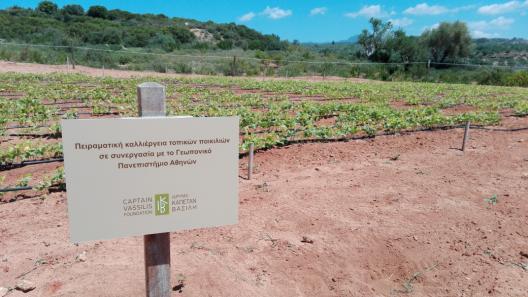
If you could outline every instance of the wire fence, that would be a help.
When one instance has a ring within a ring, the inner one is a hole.
[[[383,71],[387,71],[391,74],[395,72],[412,72],[419,74],[433,67],[448,67],[462,69],[492,69],[509,71],[528,70],[528,65],[502,65],[496,62],[488,64],[423,61],[391,62],[386,63],[365,61],[352,61],[340,59],[312,60],[307,59],[267,58],[252,57],[246,52],[225,51],[221,54],[205,54],[167,53],[153,52],[153,49],[142,51],[121,48],[117,49],[80,46],[52,45],[9,42],[0,42],[0,47],[6,51],[0,53],[0,59],[17,60],[50,64],[65,64],[72,67],[78,64],[104,69],[137,70],[150,70],[158,72],[164,72],[220,75],[241,75],[254,76],[261,75],[290,77],[308,75],[354,77],[364,76],[383,79]],[[16,48],[17,53],[9,52],[9,48]],[[28,51],[33,48],[38,48],[42,51]]]

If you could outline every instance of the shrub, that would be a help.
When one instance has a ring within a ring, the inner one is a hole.
[[[87,14],[88,16],[96,18],[106,19],[108,16],[108,12],[107,7],[95,5],[97,6],[92,6],[88,9]]]
[[[78,5],[65,5],[63,8],[63,12],[68,15],[74,15],[79,16],[84,15],[84,10],[82,6]]]
[[[156,72],[161,73],[166,73],[167,71],[167,64],[166,64],[162,62],[156,61],[152,63],[151,63],[149,68]]]
[[[512,74],[508,76],[505,80],[505,84],[509,86],[528,87],[528,71],[520,71]]]
[[[54,3],[50,1],[43,1],[38,4],[37,11],[50,15],[55,14],[58,10],[58,6]]]
[[[170,35],[158,33],[158,34],[153,37],[149,40],[149,46],[155,48],[160,48],[167,52],[171,52],[175,49],[177,45],[175,41]]]

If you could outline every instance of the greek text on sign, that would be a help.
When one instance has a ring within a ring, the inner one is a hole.
[[[71,240],[75,242],[168,232],[178,230],[236,224],[238,217],[238,161],[239,117],[203,118],[158,117],[153,118],[98,119],[94,120],[62,120],[62,128]]]

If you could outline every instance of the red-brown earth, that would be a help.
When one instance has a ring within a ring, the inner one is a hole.
[[[239,223],[235,226],[171,233],[172,285],[184,284],[172,296],[454,296],[528,296],[528,130],[506,131],[472,130],[468,148],[464,154],[460,150],[463,129],[429,131],[346,142],[300,144],[256,153],[255,178],[246,181],[246,158],[240,161]],[[28,293],[13,291],[7,296],[144,296],[143,242],[141,237],[73,244],[69,242],[66,192],[47,195],[0,205],[0,286],[14,287],[19,279],[35,282],[36,289]],[[507,117],[500,129],[511,127],[528,127],[528,118]],[[37,165],[21,168],[25,173],[48,171],[57,165]],[[498,202],[494,205],[485,200],[495,195]],[[86,251],[86,261],[80,261],[77,256]]]

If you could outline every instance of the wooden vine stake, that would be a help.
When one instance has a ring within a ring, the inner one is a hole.
[[[254,144],[252,143],[251,142],[249,150],[248,167],[248,180],[251,180],[253,171],[253,167],[254,151]]]
[[[470,121],[467,121],[465,128],[464,133],[463,141],[461,150],[464,152],[467,144],[467,142],[469,135],[470,125]]]
[[[170,233],[153,234],[144,235],[145,278],[146,286],[146,297],[170,297],[171,293],[170,270]],[[138,111],[140,117],[163,117],[166,115],[165,98],[165,87],[159,84],[147,82],[139,85],[137,89],[138,99]]]

